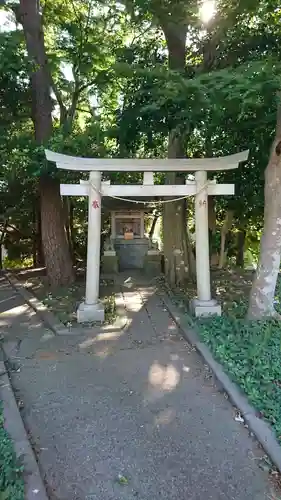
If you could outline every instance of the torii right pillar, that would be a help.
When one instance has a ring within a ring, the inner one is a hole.
[[[190,305],[193,313],[196,317],[214,315],[221,315],[221,307],[216,300],[212,299],[211,294],[210,260],[209,255],[209,237],[208,214],[208,188],[207,171],[197,171],[195,174],[196,187],[195,206],[195,222],[196,244],[196,264],[197,292],[198,298],[192,300]]]

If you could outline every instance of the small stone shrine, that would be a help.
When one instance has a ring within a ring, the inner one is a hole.
[[[111,232],[110,237],[106,239],[104,246],[102,260],[102,271],[105,273],[115,273],[119,271],[134,269],[143,270],[151,275],[159,274],[161,271],[161,252],[157,249],[157,244],[152,242],[145,233],[145,217],[149,211],[145,205],[128,203],[124,203],[115,207],[111,207],[110,214],[110,224]]]

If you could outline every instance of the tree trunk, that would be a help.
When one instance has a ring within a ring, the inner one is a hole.
[[[185,63],[186,53],[186,43],[187,29],[185,25],[181,25],[175,22],[163,22],[162,27],[165,37],[168,49],[168,63],[169,69],[183,72],[185,69],[186,61]]]
[[[165,203],[163,207],[163,233],[165,272],[167,279],[171,285],[178,285],[188,276],[189,268],[189,260],[187,232],[187,221],[186,204],[185,200],[180,200],[175,202]],[[186,40],[187,30],[185,26],[176,23],[166,22],[162,22],[162,27],[166,40],[168,49],[169,57],[168,63],[171,70],[175,70],[183,72],[185,68]],[[168,158],[181,158],[185,156],[182,138],[176,130],[172,130],[169,135]],[[166,174],[166,184],[176,184],[180,178],[174,172]]]
[[[74,206],[72,200],[71,202],[71,198],[69,198],[69,227],[70,239],[72,252],[72,256],[73,264],[75,261],[75,244],[74,225]]]
[[[50,283],[53,287],[61,285],[68,285],[73,279],[73,270],[64,226],[60,223],[63,218],[59,184],[58,180],[52,179],[48,176],[44,177],[42,176],[40,180],[41,208],[42,236],[46,265],[46,270]]]
[[[73,240],[71,230],[71,223],[73,226],[73,220],[71,220],[72,215],[71,213],[72,209],[70,199],[69,197],[64,197],[63,200],[63,205],[65,230],[69,247],[72,263],[74,263],[74,255]]]
[[[4,221],[3,228],[1,233],[0,242],[0,269],[4,268],[3,267],[3,245],[5,238],[8,224],[8,220],[7,219]]]
[[[187,219],[186,205],[185,200],[178,200],[180,201],[164,203],[163,210],[163,246],[164,252],[165,274],[168,280],[171,285],[180,285],[188,275],[188,260],[186,227]],[[171,133],[169,140],[169,158],[183,157],[181,141]],[[175,172],[166,174],[166,184],[177,184],[177,176]]]
[[[20,0],[19,7],[15,9],[17,19],[23,27],[27,50],[31,66],[31,72],[30,76],[32,97],[32,118],[34,125],[36,143],[42,145],[49,139],[52,133],[52,104],[50,94],[51,80],[44,43],[44,36],[40,11],[40,4],[38,0]],[[47,175],[42,175],[39,182],[40,187],[42,234],[42,240],[47,273],[51,285],[55,286],[60,284],[64,285],[73,281],[73,274],[69,250],[65,233],[62,207],[58,182]]]
[[[215,203],[214,196],[209,196],[208,199],[208,216],[209,238],[209,253],[211,265],[216,255],[217,255],[214,246],[214,237],[216,233],[216,216]]]
[[[215,233],[216,229],[216,216],[215,203],[214,196],[208,196],[208,220],[209,230],[213,233],[211,234]]]
[[[38,0],[20,0],[19,6],[16,10],[16,14],[17,20],[21,23],[23,27],[27,50],[31,66],[31,71],[30,75],[32,98],[32,119],[34,124],[35,134],[35,138],[38,144],[42,144],[49,139],[52,133],[52,105],[50,93],[50,76],[44,42],[44,36],[40,11],[40,5]]]
[[[32,223],[33,227],[32,234],[32,253],[33,263],[33,267],[37,267],[37,230],[36,211],[36,199],[33,204],[32,217]]]
[[[227,211],[225,219],[223,226],[221,230],[221,244],[219,261],[219,265],[218,266],[220,270],[224,267],[225,263],[226,252],[225,251],[226,237],[232,225],[233,217],[233,212],[231,211]]]
[[[192,242],[190,236],[189,230],[188,229],[187,206],[187,199],[183,200],[186,208],[182,211],[183,219],[182,223],[183,227],[183,234],[184,238],[183,241],[184,255],[186,259],[187,257],[188,267],[188,273],[191,280],[195,282],[196,278],[196,263],[195,254],[193,250]]]
[[[45,267],[45,263],[43,247],[42,240],[42,229],[41,216],[40,203],[40,199],[39,201],[37,211],[37,266],[40,267]]]
[[[240,229],[238,232],[237,237],[237,247],[236,262],[236,266],[243,268],[244,268],[244,251],[246,235],[246,231],[244,229]]]
[[[281,240],[281,115],[281,107],[279,104],[276,133],[276,137],[273,143],[269,161],[265,173],[265,196],[264,219],[264,228],[262,237],[259,263],[255,278],[251,290],[248,314],[249,319],[260,319],[277,315],[274,306],[274,300],[276,284],[280,266]]]
[[[152,223],[149,233],[149,238],[152,239],[153,237],[156,226],[159,216],[158,212],[157,214],[154,214]]]
[[[71,238],[70,233],[69,214],[69,198],[70,197],[64,196],[62,200],[63,213],[64,219],[65,232],[66,232],[67,239],[70,249],[71,247]]]

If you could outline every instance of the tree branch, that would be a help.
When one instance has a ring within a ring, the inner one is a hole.
[[[59,105],[60,111],[60,122],[61,126],[65,121],[67,116],[67,109],[65,105],[64,104],[61,92],[59,90],[56,83],[55,83],[53,78],[51,74],[50,73],[51,86],[55,95],[56,98]]]

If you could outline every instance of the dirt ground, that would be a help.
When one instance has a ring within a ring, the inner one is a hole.
[[[69,326],[77,324],[76,311],[79,304],[84,300],[85,288],[85,277],[84,272],[77,272],[76,281],[69,287],[59,287],[53,291],[48,284],[44,267],[37,269],[30,269],[15,271],[13,273],[21,283],[49,308],[59,319],[63,323]],[[115,313],[114,284],[112,280],[105,280],[101,279],[100,286],[100,296],[105,306],[105,313],[106,323],[110,323],[114,321],[115,317]]]

